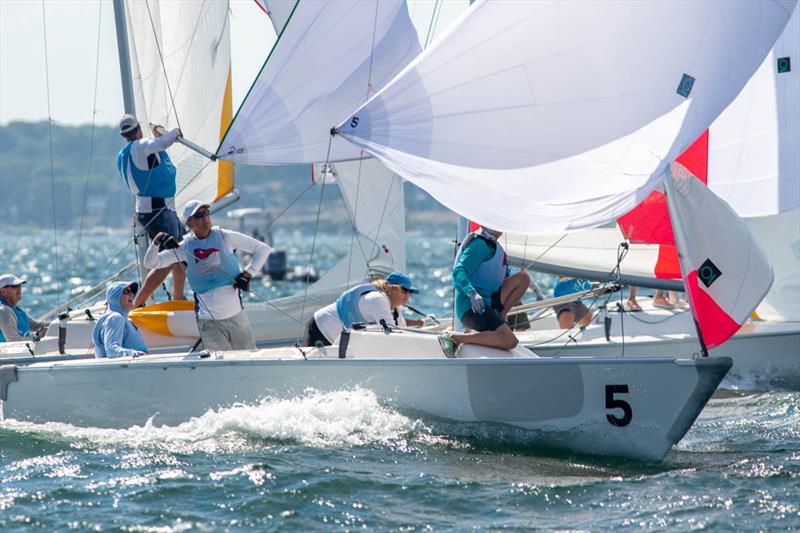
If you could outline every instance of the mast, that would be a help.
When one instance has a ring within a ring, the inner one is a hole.
[[[133,82],[130,60],[129,45],[125,12],[125,0],[113,0],[114,11],[120,70],[124,109],[125,114],[136,115]],[[136,249],[138,282],[142,284],[142,266],[148,243],[146,238],[138,238],[142,235],[146,236],[144,229],[138,222],[135,212],[135,199],[134,201],[133,216],[134,234],[134,242]]]
[[[124,112],[135,116],[135,104],[133,90],[133,82],[131,70],[124,0],[113,0],[113,4],[115,19],[115,24],[118,48],[120,70],[123,95]]]

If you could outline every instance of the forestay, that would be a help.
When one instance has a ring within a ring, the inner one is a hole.
[[[600,225],[628,211],[658,184],[667,165],[691,143],[735,97],[764,58],[788,20],[796,2],[775,0],[764,2],[476,2],[455,25],[378,94],[339,125],[342,136],[380,158],[387,166],[421,187],[459,214],[497,229],[527,233],[555,233]]]
[[[330,129],[361,104],[376,90],[390,80],[420,52],[417,34],[409,18],[405,0],[322,0],[310,2],[298,2],[216,153],[222,158],[250,164],[292,164],[357,159],[363,157],[361,150],[339,139],[331,144]]]
[[[680,256],[680,261],[686,293],[704,342],[709,349],[720,345],[733,335],[749,317],[770,289],[773,279],[772,269],[765,254],[753,237],[742,219],[704,184],[677,163],[665,181],[669,211]]]
[[[133,72],[136,113],[146,135],[149,123],[160,124],[168,129],[180,127],[185,137],[202,146],[215,148],[232,118],[230,32],[227,1],[213,2],[193,2],[148,0],[126,2],[130,56]],[[190,199],[196,198],[211,203],[233,190],[233,164],[229,162],[214,163],[181,145],[175,144],[170,150],[170,155],[177,168],[177,208]]]

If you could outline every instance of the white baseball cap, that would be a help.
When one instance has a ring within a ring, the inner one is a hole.
[[[120,133],[123,134],[128,133],[134,130],[139,127],[139,121],[133,116],[128,114],[122,116],[119,123]]]
[[[184,223],[188,222],[189,218],[202,208],[209,208],[210,206],[204,203],[199,200],[192,200],[186,203],[182,211],[182,215],[181,219]]]
[[[26,283],[26,279],[19,278],[14,275],[9,273],[10,274],[4,274],[0,276],[0,289],[8,286],[18,286]]]

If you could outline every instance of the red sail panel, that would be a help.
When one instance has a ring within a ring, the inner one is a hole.
[[[655,190],[642,202],[633,209],[618,219],[618,224],[622,232],[633,244],[652,244],[675,245],[675,240],[673,236],[665,195]],[[709,133],[706,129],[676,160],[703,183],[708,183],[708,155]]]
[[[680,264],[676,245],[662,244],[659,247],[657,261],[654,270],[655,277],[658,279],[681,279],[681,275]]]
[[[702,333],[703,339],[708,349],[712,349],[722,344],[737,332],[741,326],[718,305],[710,295],[699,287],[697,271],[693,270],[689,273],[684,282],[689,294],[690,302]]]

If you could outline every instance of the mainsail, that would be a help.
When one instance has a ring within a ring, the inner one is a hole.
[[[476,2],[454,26],[366,104],[339,124],[341,135],[382,160],[387,166],[432,194],[437,200],[465,217],[502,230],[529,233],[553,233],[602,225],[632,208],[660,182],[666,168],[731,102],[766,56],[791,15],[795,1],[739,2],[650,3],[628,2],[607,3],[577,2]]]
[[[145,131],[148,123],[159,124],[169,129],[180,127],[184,136],[199,145],[212,148],[217,146],[232,117],[230,28],[228,17],[228,2],[190,2],[158,0],[125,2],[130,56],[133,73],[136,113]],[[229,162],[214,163],[186,147],[176,144],[170,150],[170,155],[177,168],[177,208],[195,197],[211,204],[233,190],[233,164]]]

